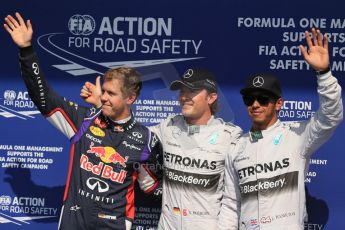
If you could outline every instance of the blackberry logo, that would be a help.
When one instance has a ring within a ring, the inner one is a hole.
[[[4,99],[8,101],[12,101],[15,100],[16,96],[16,92],[12,90],[6,90],[4,93]]]
[[[71,17],[68,23],[68,27],[70,32],[74,35],[89,35],[93,33],[95,29],[96,25],[95,21],[93,17],[89,15],[82,15],[76,14]]]

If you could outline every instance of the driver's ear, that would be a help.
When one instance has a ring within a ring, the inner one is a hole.
[[[278,111],[280,110],[283,105],[283,100],[284,99],[281,98],[277,99],[277,100],[275,104],[275,110]]]
[[[212,93],[208,94],[208,104],[210,105],[214,103],[217,99],[218,97],[217,93]]]
[[[135,101],[137,97],[138,96],[134,93],[132,93],[127,97],[126,101],[127,99],[127,104],[132,105]]]

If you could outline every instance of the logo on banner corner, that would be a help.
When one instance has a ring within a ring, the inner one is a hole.
[[[9,118],[17,118],[25,120],[29,118],[33,119],[35,115],[40,113],[36,108],[36,107],[30,98],[27,91],[23,91],[11,89],[5,89],[4,91],[0,91],[0,95],[3,95],[3,97],[0,97],[0,117]]]
[[[20,226],[24,224],[27,225],[31,223],[27,221],[51,218],[57,218],[57,208],[47,207],[45,203],[45,198],[39,197],[18,197],[16,196],[12,197],[8,195],[0,195],[0,227],[3,224],[14,224]]]

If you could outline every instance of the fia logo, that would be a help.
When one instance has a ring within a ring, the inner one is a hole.
[[[93,17],[89,15],[82,15],[76,14],[71,17],[68,23],[68,27],[70,32],[74,35],[89,35],[93,33],[95,29],[96,25],[95,21]]]
[[[13,90],[6,90],[4,93],[4,99],[8,101],[14,101],[16,99],[16,95],[17,95],[15,91]]]

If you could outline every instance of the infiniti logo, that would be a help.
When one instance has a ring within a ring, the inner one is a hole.
[[[90,117],[94,115],[96,112],[96,108],[92,107],[90,110],[90,116],[89,114]]]
[[[193,74],[193,70],[192,69],[188,69],[184,74],[183,77],[186,78],[190,78]]]
[[[254,78],[253,81],[253,86],[256,87],[262,87],[264,84],[264,79],[260,76],[258,76]]]
[[[97,187],[97,191],[100,193],[103,193],[108,191],[109,189],[109,185],[105,182],[99,179],[94,177],[90,177],[86,182],[87,185],[91,190],[95,190]]]
[[[39,67],[37,63],[35,62],[33,63],[32,64],[32,68],[35,70],[33,71],[37,76],[39,73]]]
[[[142,138],[142,134],[138,132],[133,132],[132,134],[133,136],[138,138]]]

